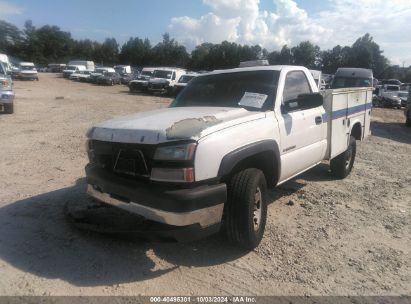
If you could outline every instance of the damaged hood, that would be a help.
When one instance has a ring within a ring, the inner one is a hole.
[[[241,108],[203,107],[178,107],[174,108],[167,108],[146,112],[138,113],[124,117],[117,118],[100,124],[93,128],[89,134],[90,138],[97,140],[118,142],[135,143],[155,144],[170,141],[190,139],[197,140],[210,134],[229,127],[250,121],[260,119],[265,117],[265,112],[251,112]]]

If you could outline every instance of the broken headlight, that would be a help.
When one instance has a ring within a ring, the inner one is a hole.
[[[196,146],[196,143],[187,143],[189,144],[184,144],[168,146],[161,146],[157,148],[155,152],[154,157],[155,160],[170,161],[184,161],[191,160],[193,159]]]

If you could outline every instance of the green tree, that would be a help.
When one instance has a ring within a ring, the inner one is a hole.
[[[300,65],[304,66],[308,68],[318,68],[320,61],[320,48],[317,46],[308,41],[304,41],[295,47],[292,48],[291,51],[293,59],[293,64]]]

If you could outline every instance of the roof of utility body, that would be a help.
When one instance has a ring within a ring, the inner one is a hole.
[[[339,76],[346,77],[357,77],[368,78],[372,77],[372,70],[368,69],[358,68],[338,68],[336,74],[335,72],[335,77]]]
[[[225,73],[243,72],[250,71],[262,71],[267,70],[280,71],[284,69],[292,70],[295,69],[301,70],[305,70],[309,73],[308,69],[302,66],[282,65],[273,65],[269,66],[258,66],[241,68],[237,68],[221,70],[216,70],[206,73],[198,75],[199,77],[203,76],[210,75]]]

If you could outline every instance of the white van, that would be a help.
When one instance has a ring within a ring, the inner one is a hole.
[[[20,62],[19,67],[19,72],[18,70],[17,78],[27,80],[39,80],[37,71],[35,66],[34,63],[30,62]]]

